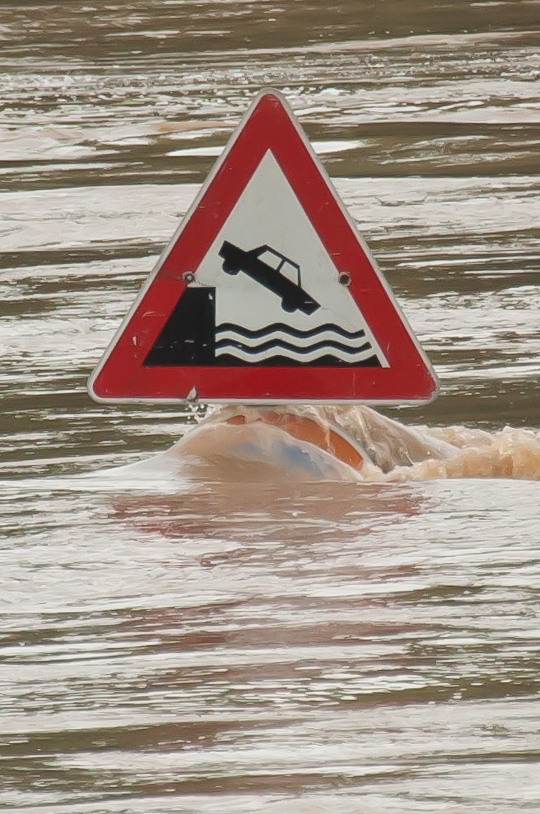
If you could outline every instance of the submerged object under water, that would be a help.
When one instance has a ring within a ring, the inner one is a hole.
[[[178,454],[198,457],[211,463],[255,465],[269,469],[286,470],[289,477],[296,476],[325,480],[356,480],[366,463],[371,463],[369,455],[363,446],[330,421],[321,422],[311,416],[285,409],[225,408],[213,414],[185,436],[173,449]]]
[[[224,406],[211,409],[200,423],[191,429],[173,446],[152,458],[111,470],[116,478],[132,478],[140,485],[141,479],[162,481],[165,475],[170,486],[193,479],[207,483],[268,481],[284,484],[294,481],[380,482],[453,478],[500,478],[540,480],[540,432],[528,429],[507,427],[493,432],[461,426],[437,427],[410,427],[387,417],[364,405],[315,406],[311,405],[285,405],[273,407]]]
[[[304,479],[373,482],[403,480],[422,480],[438,478],[499,478],[540,479],[540,434],[533,430],[507,427],[493,432],[461,426],[439,427],[410,427],[387,417],[364,405],[315,406],[311,405],[287,405],[274,407],[226,406],[213,409],[198,426],[189,432],[164,455],[183,460],[196,461],[208,470],[213,466],[216,478],[265,479]]]
[[[194,429],[189,432],[169,452],[183,456],[192,456],[209,464],[248,465],[288,471],[286,475],[319,479],[364,480],[369,471],[388,472],[396,466],[408,465],[431,458],[448,459],[456,454],[456,448],[442,440],[438,440],[384,417],[367,407],[335,408],[296,405],[267,408],[247,407],[222,407],[214,411]]]

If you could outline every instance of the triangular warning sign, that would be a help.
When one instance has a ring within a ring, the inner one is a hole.
[[[266,91],[257,97],[185,218],[89,382],[90,395],[101,401],[144,401],[197,399],[204,402],[385,402],[428,401],[436,395],[437,381],[390,291],[289,108],[278,92]]]

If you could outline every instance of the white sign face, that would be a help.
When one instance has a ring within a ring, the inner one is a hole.
[[[272,153],[267,151],[196,272],[196,281],[190,288],[202,287],[215,289],[215,356],[222,364],[255,363],[278,364],[282,362],[331,365],[347,363],[387,368],[388,363],[359,308],[346,286],[339,282],[339,273]]]

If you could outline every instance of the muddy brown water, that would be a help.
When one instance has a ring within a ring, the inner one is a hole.
[[[34,2],[0,5],[1,446],[0,653],[0,809],[33,813],[332,814],[535,812],[540,811],[540,511],[535,452],[540,421],[539,247],[540,5],[536,2],[356,2],[230,1]],[[176,442],[198,416],[185,408],[94,405],[86,394],[85,381],[252,97],[266,84],[280,89],[290,102],[363,233],[441,379],[440,399],[426,407],[386,411],[400,422],[505,433],[507,468],[432,472],[395,482],[345,483],[235,482],[234,478],[185,479],[155,468],[143,478],[130,478],[114,468],[153,456]]]

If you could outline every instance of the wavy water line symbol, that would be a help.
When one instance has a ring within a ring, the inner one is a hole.
[[[326,323],[317,327],[303,331],[280,323],[274,323],[264,328],[252,330],[226,322],[216,328],[215,357],[227,354],[248,362],[256,363],[275,356],[286,357],[299,362],[310,362],[322,357],[331,356],[343,362],[358,363],[368,360],[375,355],[371,344],[366,338],[364,329],[351,332],[331,323]]]

